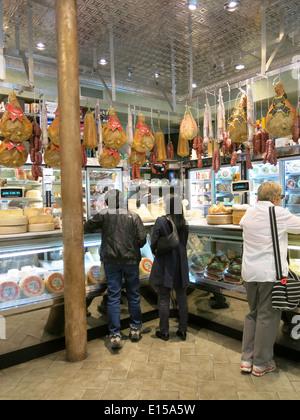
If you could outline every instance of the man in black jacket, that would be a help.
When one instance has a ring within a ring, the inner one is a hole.
[[[105,196],[105,202],[108,207],[102,210],[91,219],[84,224],[84,233],[93,233],[101,230],[102,236],[102,240],[100,250],[100,257],[101,261],[104,265],[108,290],[108,301],[107,308],[111,347],[119,350],[122,346],[120,330],[120,303],[122,284],[122,276],[124,276],[130,317],[130,336],[132,341],[139,341],[142,321],[140,302],[139,279],[139,265],[141,258],[140,248],[142,248],[146,242],[146,231],[139,215],[129,211],[124,206],[124,198],[122,194],[119,190],[109,190]]]

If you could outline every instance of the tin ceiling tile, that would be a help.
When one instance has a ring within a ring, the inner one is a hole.
[[[198,0],[198,9],[192,13],[188,11],[187,0],[119,0],[115,2],[108,0],[77,0],[80,65],[93,69],[93,50],[96,46],[99,58],[104,55],[109,61],[110,49],[110,29],[114,34],[115,66],[117,85],[129,80],[136,89],[151,88],[154,93],[161,95],[161,87],[170,95],[172,87],[171,62],[171,44],[174,49],[176,76],[176,90],[179,98],[188,94],[189,78],[189,15],[191,20],[193,39],[193,64],[194,81],[202,87],[210,86],[220,80],[232,80],[236,75],[236,82],[250,69],[256,74],[260,69],[261,29],[261,0],[242,0],[238,12],[230,13],[224,10],[225,0]],[[43,52],[35,51],[41,61],[43,57],[56,58],[55,21],[55,0],[32,0],[34,42],[42,41],[47,44],[47,50]],[[271,42],[279,36],[281,14],[284,9],[285,32],[299,34],[300,20],[300,2],[296,0],[266,0],[267,38]],[[15,49],[15,21],[18,14],[20,29],[20,48],[26,52],[28,48],[27,7],[27,0],[2,0],[6,48]],[[275,58],[281,62],[285,59],[288,65],[293,55],[299,54],[299,44],[288,36]],[[246,66],[245,72],[235,73],[234,66],[239,55]],[[99,72],[110,81],[110,64],[106,68],[99,67]],[[154,80],[154,71],[160,72],[160,79]],[[128,66],[133,66],[133,73],[128,77]],[[274,45],[268,48],[268,56],[273,52]]]

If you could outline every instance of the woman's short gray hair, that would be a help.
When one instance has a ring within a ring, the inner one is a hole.
[[[258,201],[268,201],[272,202],[275,200],[281,199],[282,189],[281,185],[278,183],[274,181],[266,181],[259,186],[258,191],[258,196],[257,194]]]

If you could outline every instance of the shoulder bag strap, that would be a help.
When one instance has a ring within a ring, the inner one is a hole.
[[[271,227],[272,238],[273,242],[273,246],[275,261],[276,270],[277,280],[281,280],[283,278],[282,275],[282,271],[280,255],[280,250],[278,238],[278,234],[276,220],[275,210],[275,206],[270,206],[269,208],[269,212]]]

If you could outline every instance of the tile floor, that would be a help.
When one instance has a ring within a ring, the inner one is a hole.
[[[65,361],[65,350],[9,368],[0,371],[0,399],[69,400],[186,400],[296,400],[300,399],[300,364],[282,358],[276,359],[278,367],[276,371],[259,378],[239,372],[241,343],[235,340],[202,328],[189,327],[187,341],[183,342],[176,335],[176,319],[170,319],[170,342],[164,342],[154,336],[158,325],[158,320],[151,321],[143,325],[143,339],[137,343],[131,343],[128,330],[123,331],[124,345],[121,351],[114,351],[110,349],[108,338],[104,337],[88,342],[88,355],[85,360],[77,363],[70,363]]]

